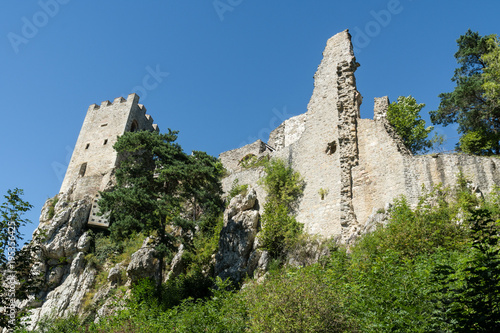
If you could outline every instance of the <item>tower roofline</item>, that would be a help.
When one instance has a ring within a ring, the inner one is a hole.
[[[132,93],[128,95],[126,99],[121,96],[116,98],[111,102],[108,100],[102,101],[99,105],[95,103],[94,103],[89,106],[89,110],[94,110],[99,109],[102,107],[106,107],[114,105],[123,103],[138,104],[140,98],[136,93]]]

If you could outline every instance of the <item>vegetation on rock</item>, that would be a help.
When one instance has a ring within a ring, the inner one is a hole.
[[[264,212],[262,215],[262,229],[259,235],[262,245],[269,253],[272,258],[279,258],[284,256],[287,249],[302,231],[303,225],[297,221],[292,214],[296,208],[297,202],[302,193],[304,184],[299,173],[295,171],[282,160],[278,159],[272,159],[264,167],[266,175],[260,180],[267,193],[266,202],[264,206]]]
[[[120,137],[114,146],[120,157],[120,162],[116,172],[116,185],[110,192],[103,192],[99,205],[104,212],[110,212],[110,229],[112,239],[121,240],[130,236],[132,232],[142,232],[148,235],[153,234],[157,237],[156,252],[160,260],[160,267],[163,267],[163,258],[173,251],[182,239],[171,232],[167,232],[167,227],[180,228],[184,234],[199,228],[204,231],[213,227],[214,219],[221,211],[223,206],[221,198],[222,191],[219,179],[223,169],[217,159],[203,152],[195,151],[190,155],[186,154],[176,142],[177,132],[169,130],[167,134],[143,131],[126,133]],[[200,212],[204,213],[199,220]]]

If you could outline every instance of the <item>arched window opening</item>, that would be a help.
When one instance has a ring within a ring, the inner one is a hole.
[[[130,132],[134,132],[138,130],[138,123],[135,119],[132,123],[130,130]]]

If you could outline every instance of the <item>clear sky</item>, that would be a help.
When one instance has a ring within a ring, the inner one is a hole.
[[[482,34],[500,33],[500,1],[428,0],[360,0],[344,1],[322,0],[307,1],[223,0],[184,1],[180,0],[109,0],[105,1],[87,0],[4,0],[0,12],[0,90],[3,103],[0,136],[0,194],[4,195],[8,188],[24,188],[26,198],[35,208],[27,215],[34,223],[24,231],[29,238],[38,221],[40,210],[46,199],[58,193],[73,148],[89,105],[136,92],[163,132],[170,128],[180,131],[179,142],[186,151],[202,150],[214,155],[236,148],[260,138],[266,141],[270,131],[288,117],[305,112],[313,89],[313,78],[328,38],[345,29],[350,29],[360,67],[356,72],[358,88],[364,98],[361,112],[362,118],[373,118],[373,97],[388,95],[391,101],[402,95],[413,95],[419,103],[425,103],[424,118],[428,120],[428,111],[436,109],[439,103],[438,93],[454,90],[451,79],[455,66],[456,39],[469,28]],[[449,137],[444,149],[453,149],[457,135],[451,127],[437,130]]]

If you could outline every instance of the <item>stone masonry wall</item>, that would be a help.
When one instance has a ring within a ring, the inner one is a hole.
[[[255,156],[256,158],[261,157],[267,150],[267,146],[262,140],[258,140],[253,143],[247,145],[241,148],[228,151],[220,154],[219,158],[226,169],[230,173],[243,171],[242,160],[246,157]]]
[[[89,107],[61,187],[60,192],[70,194],[70,200],[77,201],[89,197],[92,203],[92,207],[89,219],[89,224],[104,227],[109,226],[106,218],[98,215],[99,211],[97,204],[99,197],[98,192],[104,190],[112,184],[112,176],[118,161],[118,157],[113,147],[118,137],[128,131],[149,130],[149,131],[158,130],[158,126],[153,121],[152,117],[146,114],[146,108],[139,103],[139,96],[131,93],[126,99],[119,97],[114,99],[113,103],[104,100],[100,105],[93,104]]]
[[[301,136],[305,129],[305,125],[307,114],[301,114],[293,117],[284,121],[283,123],[270,133],[268,144],[276,150],[279,150],[285,147],[290,145],[299,140]]]
[[[463,154],[437,154],[414,156],[400,151],[398,144],[385,129],[384,123],[366,119],[359,119],[358,126],[359,164],[353,171],[353,204],[358,221],[366,222],[367,218],[377,210],[384,207],[386,203],[391,202],[398,196],[405,195],[410,204],[416,205],[419,197],[422,193],[422,184],[428,189],[440,183],[446,186],[455,186],[458,174],[461,170],[465,176],[476,187],[485,193],[490,192],[495,185],[500,185],[500,160],[493,158],[474,156]]]

